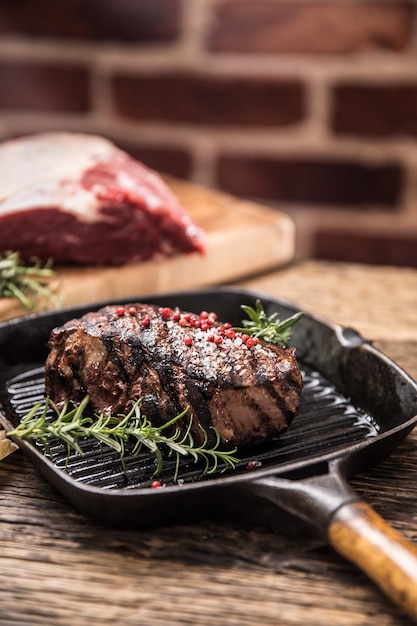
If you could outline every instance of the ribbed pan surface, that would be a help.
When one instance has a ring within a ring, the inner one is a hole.
[[[378,435],[378,427],[370,415],[353,405],[350,400],[339,393],[333,385],[316,372],[301,365],[304,383],[300,412],[284,435],[268,444],[239,449],[236,455],[241,461],[233,473],[248,472],[248,461],[254,461],[259,466],[264,467],[317,458],[332,451],[342,451],[357,442]],[[116,452],[90,441],[83,442],[83,455],[72,454],[68,457],[66,448],[58,442],[52,441],[47,452],[56,468],[70,475],[74,480],[107,490],[125,488],[149,487],[154,478],[155,462],[154,456],[143,452],[138,456],[130,456],[128,445],[123,463]],[[8,419],[15,424],[38,402],[44,399],[43,367],[18,375],[7,384]],[[201,479],[202,467],[192,463],[182,462],[175,482],[181,484]],[[163,473],[159,478],[165,486],[174,484],[174,462],[167,458]],[[216,474],[222,469],[220,465]]]

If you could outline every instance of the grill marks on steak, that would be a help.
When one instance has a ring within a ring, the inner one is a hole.
[[[302,385],[302,378],[297,364],[294,350],[263,342],[247,348],[238,335],[230,338],[223,335],[221,345],[209,340],[209,335],[220,335],[222,324],[215,322],[208,331],[190,325],[184,326],[153,305],[135,304],[126,306],[124,315],[116,306],[109,306],[68,322],[63,326],[53,330],[50,337],[50,352],[46,362],[45,378],[47,395],[58,404],[68,401],[79,402],[85,395],[89,395],[92,408],[114,414],[126,412],[134,401],[142,397],[141,410],[156,426],[162,424],[177,415],[189,406],[193,415],[192,434],[198,444],[212,425],[217,429],[223,441],[241,445],[264,441],[283,432],[291,422],[298,409]],[[187,415],[177,426],[185,430],[189,420]],[[136,313],[127,313],[133,307]],[[142,321],[149,318],[149,325]]]

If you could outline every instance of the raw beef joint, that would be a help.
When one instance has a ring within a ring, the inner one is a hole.
[[[128,411],[133,401],[142,399],[142,412],[156,425],[163,424],[190,406],[193,417],[192,433],[196,442],[201,442],[205,431],[210,434],[210,426],[215,426],[224,442],[240,445],[264,441],[285,431],[298,410],[302,384],[302,379],[293,348],[285,348],[241,335],[225,324],[215,321],[215,316],[204,311],[198,315],[144,304],[132,304],[123,307],[109,306],[70,321],[52,331],[50,338],[50,349],[45,368],[46,393],[58,406],[67,401],[80,402],[88,393],[92,409],[114,415]],[[189,418],[176,425],[185,429]]]
[[[52,259],[55,263],[117,265],[154,258],[162,258],[184,253],[204,252],[203,233],[187,214],[175,196],[157,173],[131,157],[107,140],[98,136],[73,133],[46,133],[7,141],[0,145],[0,252],[8,250],[19,251],[23,259],[29,261],[33,256],[45,261]]]

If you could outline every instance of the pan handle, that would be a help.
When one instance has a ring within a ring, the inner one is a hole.
[[[322,537],[341,555],[356,565],[374,581],[391,600],[417,622],[417,547],[389,526],[370,506],[366,504],[350,486],[345,478],[342,464],[337,461],[329,464],[327,471],[316,476],[296,480],[272,475],[250,481],[246,485],[252,492],[301,520]]]
[[[417,621],[417,547],[392,528],[365,502],[359,501],[341,506],[332,516],[327,532],[330,545],[343,556],[354,563],[376,583],[394,603],[401,607],[410,617]]]

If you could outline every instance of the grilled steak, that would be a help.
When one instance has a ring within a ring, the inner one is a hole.
[[[217,429],[223,441],[238,445],[260,442],[280,434],[287,428],[298,409],[302,383],[294,349],[284,348],[235,333],[229,324],[218,323],[213,314],[203,312],[197,315],[150,305],[133,304],[122,307],[109,306],[70,321],[52,331],[50,338],[50,352],[46,362],[46,392],[57,405],[66,401],[79,402],[88,393],[92,409],[114,414],[126,412],[133,401],[142,398],[141,410],[156,426],[165,423],[189,406],[193,416],[192,434],[196,442],[201,442],[212,425]],[[190,421],[187,417],[176,425],[184,429]]]
[[[115,265],[184,253],[204,251],[203,234],[187,214],[177,199],[158,174],[101,137],[76,133],[46,133],[7,141],[0,145],[0,251],[15,250],[27,261],[34,256],[44,261],[51,258],[57,263]]]

